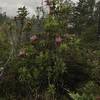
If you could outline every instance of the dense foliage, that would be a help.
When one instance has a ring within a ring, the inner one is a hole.
[[[100,98],[100,83],[100,77],[99,79],[100,71],[100,14],[100,2],[95,3],[95,0],[81,0],[76,4],[69,0],[62,1],[58,0],[48,1],[46,3],[49,8],[49,15],[43,7],[37,7],[38,14],[36,18],[34,15],[31,19],[27,17],[28,13],[25,6],[18,9],[18,15],[12,19],[13,18],[7,18],[2,22],[0,21],[0,100],[94,100]],[[1,13],[0,20],[4,19]]]

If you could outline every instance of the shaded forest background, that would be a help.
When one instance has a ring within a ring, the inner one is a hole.
[[[0,13],[0,100],[100,100],[100,41],[100,1],[96,2],[95,0],[81,0],[76,4],[69,0],[62,1],[60,0],[46,0],[44,5],[40,5],[42,6],[36,8],[37,12],[37,16],[33,15],[32,18],[27,17],[28,13],[26,6],[18,8],[18,15],[13,18],[10,18],[4,14]],[[44,8],[48,6],[48,10]]]

